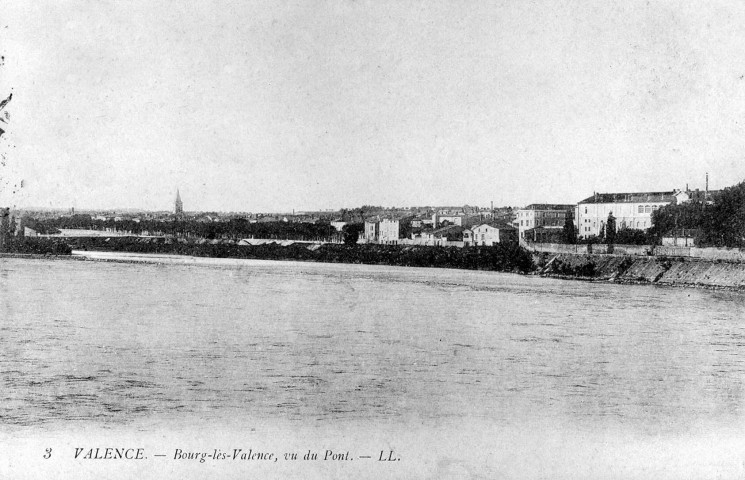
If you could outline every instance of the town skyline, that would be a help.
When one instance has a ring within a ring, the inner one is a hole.
[[[191,208],[183,208],[183,202],[181,201],[180,188],[176,188],[174,196],[170,204],[154,209],[126,206],[107,206],[101,207],[50,205],[46,206],[40,205],[17,205],[12,207],[17,210],[60,211],[76,210],[80,212],[112,211],[125,212],[147,212],[152,213],[173,212],[176,201],[182,205],[182,211],[186,213],[199,213],[212,212],[237,214],[256,213],[289,214],[309,212],[337,212],[362,208],[367,206],[392,210],[399,209],[403,210],[408,209],[437,208],[454,207],[458,208],[465,207],[472,207],[484,210],[506,208],[518,208],[536,204],[571,204],[575,205],[582,199],[595,194],[622,194],[622,191],[606,192],[594,191],[587,195],[583,195],[579,200],[566,202],[551,201],[552,199],[544,201],[533,201],[523,204],[512,203],[500,204],[490,201],[486,204],[453,203],[449,204],[423,203],[408,205],[389,205],[368,203],[330,207],[306,209],[294,208],[287,210],[262,210],[236,209],[232,210],[204,209],[200,208],[192,202]],[[674,188],[670,189],[658,188],[649,191],[694,191],[719,190],[733,185],[725,185],[720,188],[714,188],[705,181],[702,187],[688,183],[682,188]],[[642,190],[626,192],[629,193],[638,193]]]
[[[6,157],[0,172],[0,204],[19,207],[134,208],[156,211],[171,203],[177,185],[201,211],[268,211],[321,210],[356,205],[525,205],[537,202],[572,203],[593,192],[640,191],[690,187],[703,189],[706,171],[712,188],[722,188],[744,179],[745,138],[742,134],[745,106],[745,71],[736,60],[745,48],[745,38],[733,34],[745,20],[745,5],[598,4],[487,2],[464,9],[452,3],[290,2],[280,5],[270,2],[133,5],[39,2],[32,5],[10,1],[0,81],[4,97],[13,92],[10,121],[1,139]]]

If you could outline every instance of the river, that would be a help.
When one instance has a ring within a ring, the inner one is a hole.
[[[250,467],[230,465],[211,474],[259,473],[283,479],[302,472],[322,476],[385,478],[666,478],[692,472],[690,478],[728,478],[743,474],[745,458],[745,297],[742,293],[569,281],[491,272],[377,266],[108,254],[131,263],[50,260],[0,259],[0,417],[6,448],[19,437],[18,456],[32,458],[47,442],[64,451],[87,437],[120,442],[123,437],[169,454],[188,438],[194,448],[228,447],[247,437],[276,449],[325,450],[322,444],[363,453],[394,450],[403,457],[397,467],[363,467],[364,459],[343,467]],[[169,457],[168,473],[201,476]],[[67,458],[57,468],[74,470],[78,464]],[[14,472],[12,463],[0,463],[0,471]]]

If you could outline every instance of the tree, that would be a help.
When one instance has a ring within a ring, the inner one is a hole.
[[[671,235],[677,230],[683,229],[698,230],[703,227],[704,204],[695,201],[677,205],[667,205],[652,212],[652,226],[649,230],[649,234],[653,243],[660,243],[662,237],[666,235]]]
[[[716,246],[739,247],[745,247],[745,181],[720,191],[714,199],[713,206],[702,205],[702,232],[701,239],[703,243]]]
[[[364,230],[364,224],[360,223],[352,223],[344,225],[342,229],[343,239],[344,243],[348,245],[353,245],[357,243],[359,236]]]
[[[609,213],[605,229],[605,234],[606,240],[609,245],[613,244],[616,236],[616,219],[610,211]]]
[[[617,230],[615,237],[614,242],[618,244],[629,245],[645,245],[654,243],[654,238],[650,239],[648,234],[641,230],[631,229],[623,225],[621,228]]]
[[[573,213],[570,208],[566,213],[565,223],[563,229],[563,239],[564,243],[569,244],[575,244],[577,241],[577,230],[574,224]]]

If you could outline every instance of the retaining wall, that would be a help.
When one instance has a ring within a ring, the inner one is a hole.
[[[614,245],[610,246],[605,244],[581,245],[529,243],[523,245],[529,250],[536,252],[562,254],[566,253],[585,254],[644,256],[658,256],[695,258],[713,261],[721,261],[741,263],[745,263],[745,250],[736,248],[709,248],[637,245]]]
[[[558,254],[552,256],[539,273],[545,275],[609,281],[620,283],[649,283],[665,285],[699,286],[708,287],[721,287],[737,289],[745,289],[745,263],[717,261],[696,258],[630,255],[608,255],[598,254],[592,255]]]

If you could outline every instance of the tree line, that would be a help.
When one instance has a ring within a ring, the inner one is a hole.
[[[342,236],[336,229],[327,222],[316,223],[296,222],[260,222],[252,223],[242,217],[223,222],[202,222],[188,219],[156,220],[146,220],[136,221],[129,219],[116,220],[111,219],[103,220],[94,219],[89,215],[77,214],[75,215],[44,220],[28,219],[28,225],[41,233],[57,231],[61,229],[83,229],[104,231],[108,229],[121,232],[129,232],[136,235],[148,234],[158,236],[167,235],[213,239],[226,239],[259,238],[283,240],[327,241],[340,240]]]

